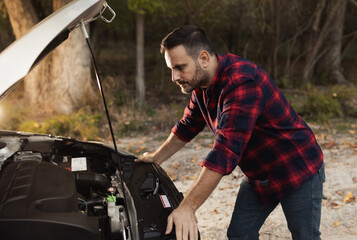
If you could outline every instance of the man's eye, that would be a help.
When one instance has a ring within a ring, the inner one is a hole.
[[[183,66],[176,66],[176,69],[180,71],[183,71]]]

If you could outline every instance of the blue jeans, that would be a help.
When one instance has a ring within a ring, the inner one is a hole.
[[[323,183],[325,181],[324,166],[322,166],[318,172],[298,189],[294,192],[284,197],[280,200],[267,206],[262,204],[253,189],[253,186],[244,178],[241,184],[228,230],[227,235],[230,240],[259,240],[259,231],[264,222],[269,215],[276,207],[280,201],[293,240],[320,240],[320,233],[319,229],[321,214],[321,206]]]

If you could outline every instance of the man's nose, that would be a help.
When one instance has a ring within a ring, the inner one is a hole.
[[[180,78],[178,71],[173,70],[172,73],[172,82],[175,82],[179,80]]]

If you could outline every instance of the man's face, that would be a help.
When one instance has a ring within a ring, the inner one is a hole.
[[[183,46],[180,45],[172,49],[165,51],[165,58],[167,66],[171,69],[172,73],[172,81],[179,85],[181,87],[181,91],[186,94],[190,93],[194,90],[199,87],[208,87],[209,80],[209,76],[208,72],[201,68],[197,60],[196,61],[188,54]]]

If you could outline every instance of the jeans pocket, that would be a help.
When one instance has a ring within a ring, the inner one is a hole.
[[[320,179],[321,183],[324,183],[326,179],[325,173],[324,162],[323,164],[320,168],[318,172]]]
[[[319,170],[318,172],[320,181],[321,191],[322,198],[324,199],[326,198],[323,193],[323,184],[326,180],[325,172],[324,163],[323,164]]]

